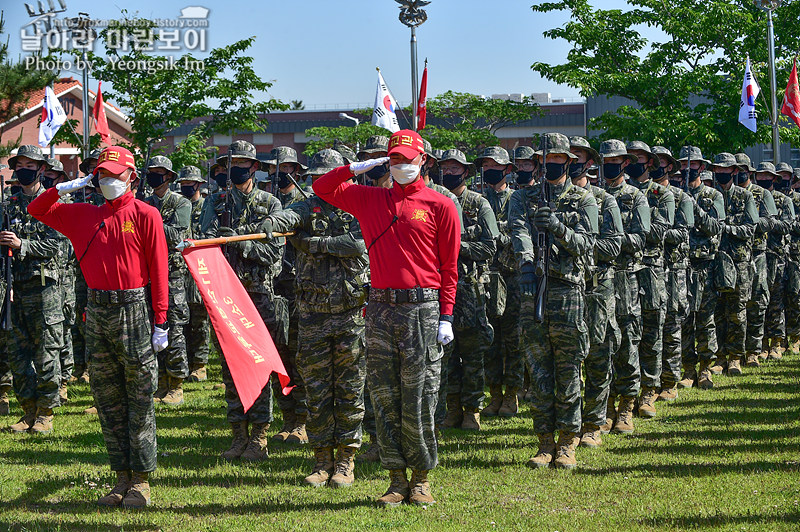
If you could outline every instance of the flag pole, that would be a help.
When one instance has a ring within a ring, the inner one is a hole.
[[[780,161],[780,140],[778,126],[778,115],[776,85],[775,58],[774,35],[773,20],[772,15],[773,9],[767,10],[768,18],[768,35],[769,57],[770,83],[772,110],[772,133],[773,155],[773,163],[777,165]]]
[[[418,97],[417,66],[417,49],[416,28],[427,20],[427,14],[422,8],[430,3],[430,1],[422,0],[396,0],[400,5],[400,11],[399,20],[411,29],[411,39],[410,43],[411,59],[412,106],[412,122],[413,130],[416,131],[418,123],[417,111]]]

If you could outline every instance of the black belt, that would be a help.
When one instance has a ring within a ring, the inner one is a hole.
[[[145,286],[140,288],[124,290],[98,290],[89,288],[87,292],[88,296],[88,301],[100,305],[123,305],[139,301],[146,301],[146,295]]]
[[[416,287],[411,289],[377,289],[370,286],[369,300],[374,302],[395,304],[412,303],[420,303],[439,300],[439,290],[437,289]]]

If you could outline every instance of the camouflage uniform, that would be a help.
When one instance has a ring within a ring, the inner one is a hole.
[[[786,310],[786,334],[791,342],[796,342],[800,337],[800,220],[795,219],[790,227],[788,250],[788,259],[786,269],[785,306]],[[792,203],[796,215],[800,216],[800,192],[793,188],[788,195]],[[800,168],[796,168],[793,174],[792,183],[796,183],[800,176]]]

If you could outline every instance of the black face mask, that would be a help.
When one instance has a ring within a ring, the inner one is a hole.
[[[701,170],[697,169],[686,169],[681,171],[681,174],[685,180],[688,176],[688,182],[693,182],[698,176]]]
[[[603,163],[603,170],[605,179],[612,180],[616,179],[622,172],[622,163]]]
[[[441,172],[437,172],[433,174],[432,178],[433,182],[439,185],[442,185],[442,176]]]
[[[458,187],[462,184],[464,180],[463,175],[443,174],[443,185],[449,190],[453,190]]]
[[[549,162],[545,164],[547,179],[553,181],[558,179],[565,173],[566,165],[565,163],[557,163]]]
[[[30,185],[37,179],[38,170],[27,169],[25,168],[21,168],[14,171],[14,174],[19,181],[21,185],[26,186]]]
[[[99,188],[99,175],[96,173],[92,174],[91,173],[92,177],[91,182],[93,187],[96,189]]]
[[[636,163],[630,164],[625,168],[625,173],[634,179],[638,179],[640,177],[646,172],[646,168],[645,163],[640,163]]]
[[[660,167],[655,170],[651,171],[650,176],[653,180],[658,180],[662,178],[666,173],[666,167]]]
[[[674,186],[678,188],[682,188],[683,186],[683,180],[680,176],[676,178],[670,178],[669,181],[670,185]]]
[[[491,185],[496,185],[501,182],[504,176],[503,171],[498,169],[487,169],[483,171],[483,178],[485,182]]]
[[[780,191],[784,192],[790,189],[790,183],[789,181],[784,179],[780,179],[779,181],[774,182],[773,187],[774,185],[774,189]]]
[[[768,189],[772,187],[773,181],[772,179],[757,179],[756,182],[758,185],[766,189]]]
[[[574,162],[569,165],[569,178],[574,179],[580,177],[584,172],[586,165],[585,163]]]
[[[197,190],[196,185],[181,185],[180,190],[181,194],[188,199],[191,199],[194,195],[196,191]]]
[[[379,179],[385,176],[388,172],[388,166],[384,164],[385,165],[380,165],[373,168],[369,170],[365,173],[368,178],[374,181]]]
[[[517,177],[516,181],[518,185],[528,185],[532,182],[533,178],[533,171],[521,171],[521,170],[517,172]]]
[[[231,182],[236,185],[240,185],[246,183],[250,178],[250,169],[241,167],[235,166],[231,168],[230,177],[231,175]]]
[[[717,183],[723,185],[727,185],[733,178],[733,174],[731,173],[722,173],[716,172],[714,173]]]
[[[166,175],[153,172],[148,172],[146,175],[146,180],[148,184],[151,188],[155,189],[159,187],[165,183]]]
[[[744,171],[746,172],[740,172],[736,174],[736,180],[737,184],[743,184],[748,181],[750,177],[749,172]]]
[[[226,189],[227,187],[227,174],[223,172],[224,173],[219,173],[214,175],[214,179],[220,189]]]
[[[45,189],[49,189],[53,187],[54,185],[54,179],[47,177],[43,175],[40,180],[41,184],[43,185]]]
[[[285,172],[281,172],[279,171],[277,175],[278,177],[278,188],[283,189],[287,187],[292,183],[288,176],[290,175]],[[274,178],[274,174],[270,177]]]

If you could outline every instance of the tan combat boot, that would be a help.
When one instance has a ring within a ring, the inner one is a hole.
[[[419,506],[425,506],[436,503],[432,496],[429,482],[427,478],[428,471],[424,470],[412,470],[410,485],[409,503]]]
[[[60,405],[65,405],[69,402],[68,393],[66,382],[65,382],[60,385],[59,390],[59,397]]]
[[[579,444],[581,447],[592,448],[600,447],[602,443],[600,427],[593,424],[584,424]]]
[[[296,415],[294,411],[285,411],[287,412],[282,412],[283,416],[283,423],[278,433],[272,436],[272,440],[278,442],[285,442],[292,430],[296,425]]]
[[[656,416],[655,404],[658,397],[658,393],[655,388],[646,387],[642,389],[642,392],[639,401],[638,413],[640,417],[647,418],[652,418]]]
[[[465,407],[463,411],[463,420],[461,426],[461,430],[479,431],[481,430],[480,421],[480,414],[478,409]]]
[[[304,482],[314,487],[320,487],[325,486],[332,475],[334,470],[334,455],[332,446],[314,449],[315,464],[310,475],[304,478]]]
[[[794,355],[800,354],[800,336],[790,335],[788,339],[789,344],[788,348]]]
[[[131,470],[125,470],[123,471],[116,471],[117,481],[115,485],[109,493],[97,500],[97,505],[108,507],[116,507],[121,505],[124,497],[130,488],[131,486]]]
[[[463,413],[460,401],[460,394],[449,394],[446,396],[447,414],[442,424],[442,428],[452,428],[461,426],[463,419]]]
[[[98,411],[95,405],[84,410],[84,414],[93,415],[98,415]]]
[[[728,370],[727,372],[728,376],[739,376],[742,374],[741,367],[741,357],[732,355],[730,355],[728,365]]]
[[[602,425],[599,428],[601,434],[606,434],[610,433],[615,422],[617,417],[617,411],[615,405],[616,396],[610,395],[609,396],[607,403],[606,422]]]
[[[768,360],[779,360],[783,358],[783,349],[781,345],[781,338],[772,338],[770,341],[770,349],[768,355]]]
[[[207,369],[205,364],[201,363],[193,363],[190,369],[190,374],[185,381],[190,382],[203,382],[207,380]]]
[[[709,370],[712,375],[719,375],[727,370],[727,357],[724,355],[718,352],[716,359],[713,364],[709,368]]]
[[[233,439],[230,448],[221,454],[222,457],[227,460],[232,460],[239,459],[247,447],[248,443],[248,421],[240,421],[242,422],[232,423],[231,426],[233,435]]]
[[[711,362],[707,360],[700,361],[700,368],[698,376],[697,384],[699,388],[705,390],[713,388],[714,384],[712,378],[712,373],[710,369]]]
[[[745,367],[751,368],[756,367],[760,367],[760,361],[759,357],[757,353],[748,353],[746,356]]]
[[[351,487],[354,481],[354,458],[357,448],[350,446],[340,446],[338,447],[336,459],[334,466],[334,473],[330,480],[330,486],[334,488]]]
[[[267,423],[252,423],[249,440],[246,448],[240,456],[240,459],[253,462],[266,460],[269,456],[268,451],[268,437],[267,432],[270,425]]]
[[[306,414],[299,414],[295,417],[294,426],[285,440],[286,443],[298,445],[303,445],[308,444],[308,439],[306,429]]]
[[[613,432],[621,434],[632,434],[634,431],[633,414],[636,398],[628,396],[621,396],[617,420],[613,428]]]
[[[499,417],[512,417],[517,415],[519,407],[517,389],[513,388],[507,388],[504,396],[503,401],[498,413]]]
[[[402,504],[408,498],[410,490],[405,468],[400,470],[389,470],[390,481],[390,485],[384,495],[376,500],[376,504],[380,507],[396,507]]]
[[[684,365],[684,369],[683,378],[677,383],[677,387],[683,389],[692,387],[696,384],[698,376],[697,371],[694,365]]]
[[[480,413],[485,417],[492,417],[497,416],[504,400],[502,386],[491,386],[490,391],[491,399],[489,403]]]
[[[130,488],[122,501],[123,508],[136,509],[147,507],[151,502],[150,494],[150,488],[148,480],[149,474],[145,472],[132,472],[131,479],[131,484]]]
[[[0,387],[0,415],[10,415],[10,403],[8,394],[11,389],[11,385],[4,385]]]
[[[578,435],[573,432],[560,431],[556,451],[556,456],[553,463],[556,468],[571,469],[575,468],[577,464],[575,453],[579,440]]]
[[[656,400],[661,401],[672,402],[676,400],[678,396],[678,388],[676,384],[671,386],[663,386],[661,391]]]
[[[553,460],[556,447],[553,434],[551,433],[547,433],[545,434],[538,434],[539,446],[536,455],[527,462],[527,467],[536,468],[548,467]]]
[[[163,372],[159,371],[157,388],[154,394],[154,402],[161,402],[162,398],[165,396],[168,391],[169,387],[169,378],[167,374]]]
[[[183,379],[174,377],[167,375],[168,389],[161,399],[161,403],[171,407],[175,407],[184,404],[184,399],[182,385]]]
[[[53,410],[50,408],[38,408],[35,421],[30,428],[30,433],[44,435],[49,434],[53,429]]]
[[[762,342],[762,347],[761,351],[758,356],[759,360],[763,362],[764,361],[768,359],[770,349],[769,344],[769,339],[765,338]]]
[[[375,437],[370,436],[370,443],[366,451],[356,456],[355,460],[361,462],[380,462],[380,449]]]
[[[88,369],[83,369],[82,373],[78,376],[78,381],[81,383],[87,384],[90,382],[90,378],[88,373]]]
[[[35,422],[37,418],[37,408],[35,400],[27,400],[20,403],[23,410],[23,417],[15,424],[9,425],[8,430],[13,433],[20,433],[27,432]]]

